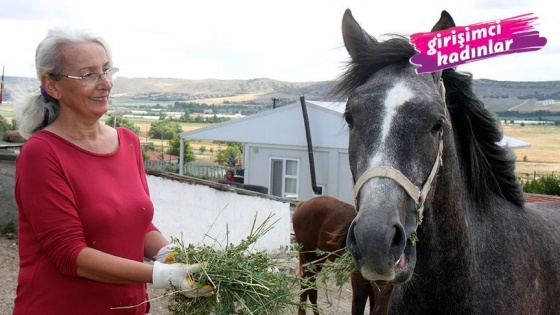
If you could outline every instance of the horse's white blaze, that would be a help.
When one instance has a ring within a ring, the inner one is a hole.
[[[414,95],[411,89],[406,86],[404,82],[400,81],[388,90],[386,98],[384,102],[385,110],[385,115],[383,120],[380,145],[376,148],[375,153],[370,159],[370,168],[381,165],[392,165],[393,159],[385,154],[386,152],[385,148],[387,145],[387,138],[389,134],[390,128],[399,107],[411,99]],[[382,189],[384,190],[386,195],[396,194],[398,192],[393,189],[391,191],[389,186],[384,186]]]
[[[381,165],[392,165],[392,161],[389,157],[385,156],[385,146],[387,145],[386,140],[388,136],[391,125],[398,108],[413,97],[413,92],[401,81],[395,84],[392,88],[388,90],[387,96],[384,102],[385,108],[385,114],[383,122],[380,145],[376,149],[376,153],[371,157],[369,166],[370,168]]]
[[[386,98],[384,102],[385,108],[385,116],[383,122],[381,140],[383,144],[384,144],[387,137],[393,120],[398,108],[408,101],[413,97],[413,92],[403,83],[405,82],[400,81],[395,84],[392,88],[388,90]]]

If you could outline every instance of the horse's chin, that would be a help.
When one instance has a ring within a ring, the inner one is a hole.
[[[365,262],[358,260],[353,260],[363,277],[368,280],[376,283],[379,285],[404,283],[410,280],[412,277],[416,262],[416,247],[412,244],[410,240],[407,240],[407,244],[400,258],[391,269],[377,270],[377,272],[373,272],[370,268],[363,264]]]

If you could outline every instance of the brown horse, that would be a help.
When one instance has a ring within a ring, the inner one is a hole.
[[[357,214],[354,206],[330,196],[319,196],[298,204],[292,216],[292,221],[296,242],[301,245],[299,253],[299,264],[300,276],[305,279],[309,279],[311,283],[315,282],[317,273],[321,271],[323,265],[327,260],[332,261],[337,258],[336,252],[345,247],[348,227]],[[352,293],[352,315],[363,315],[368,298],[370,302],[370,314],[386,314],[392,287],[388,286],[382,287],[380,290],[362,277],[360,273],[356,272],[351,275]],[[317,304],[317,289],[302,284],[302,292],[300,296],[300,301],[305,302],[309,299],[315,315],[318,315]],[[316,251],[318,249],[332,254],[319,255]],[[305,315],[305,309],[299,308],[298,315]],[[314,268],[309,268],[309,263],[313,264]]]

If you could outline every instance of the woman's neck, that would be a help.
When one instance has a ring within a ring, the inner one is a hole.
[[[118,137],[115,129],[105,125],[98,121],[92,124],[84,124],[78,121],[69,122],[59,119],[57,119],[50,125],[45,128],[45,129],[82,148],[89,151],[97,153],[110,153],[114,151],[118,148]]]

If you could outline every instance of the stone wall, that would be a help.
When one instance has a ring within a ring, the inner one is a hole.
[[[16,228],[17,224],[17,208],[14,197],[15,173],[15,156],[5,155],[0,155],[0,232],[4,231],[11,228]]]

